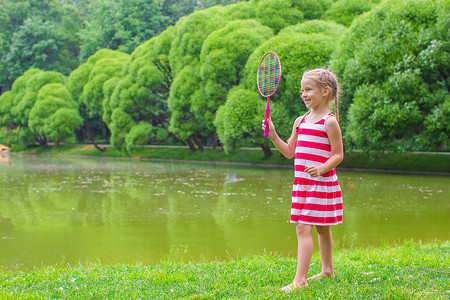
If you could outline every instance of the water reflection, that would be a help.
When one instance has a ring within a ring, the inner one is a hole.
[[[9,163],[9,155],[6,153],[0,152],[0,164],[5,164]]]
[[[0,265],[4,268],[23,268],[67,262],[76,263],[99,259],[106,263],[137,262],[151,263],[160,261],[162,257],[172,256],[195,260],[234,257],[238,254],[259,254],[265,251],[285,254],[296,254],[295,227],[289,223],[291,185],[293,178],[292,169],[273,169],[208,165],[120,161],[96,159],[75,159],[11,156],[9,163],[0,165]],[[450,215],[448,194],[449,178],[441,176],[401,175],[353,172],[339,172],[344,198],[344,223],[333,228],[336,247],[363,246],[410,239],[429,241],[434,239],[447,240]]]

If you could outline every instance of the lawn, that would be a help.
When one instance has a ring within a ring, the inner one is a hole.
[[[135,264],[131,265],[105,265],[98,263],[84,265],[51,267],[29,271],[0,271],[0,298],[5,299],[442,299],[450,297],[450,242],[423,244],[407,241],[398,245],[387,245],[377,248],[338,249],[334,254],[335,278],[310,281],[308,287],[296,290],[290,294],[282,293],[279,288],[291,281],[295,272],[296,257],[283,257],[276,254],[231,258],[225,261],[201,262],[183,262],[177,259],[171,258],[154,265]],[[318,273],[321,267],[319,254],[315,252],[310,270],[310,275]]]

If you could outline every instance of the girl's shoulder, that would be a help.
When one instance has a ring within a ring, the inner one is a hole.
[[[330,113],[325,117],[324,127],[325,125],[325,127],[326,132],[329,128],[331,128],[335,129],[340,128],[339,122],[338,122],[336,117],[334,114]]]
[[[326,120],[330,118],[331,117],[336,118],[336,116],[332,113],[330,112],[323,117],[325,120]]]
[[[298,127],[303,119],[305,117],[301,116],[297,118],[294,122],[294,127]]]
[[[337,120],[336,116],[332,113],[331,112],[329,113],[322,118],[323,119],[325,119],[325,123],[332,121],[330,122],[332,122],[336,121],[334,122],[337,122]]]

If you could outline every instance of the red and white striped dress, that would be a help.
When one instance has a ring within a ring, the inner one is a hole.
[[[305,166],[316,165],[320,165],[327,161],[331,155],[331,146],[325,128],[325,122],[327,118],[334,115],[330,113],[315,123],[307,123],[304,118],[298,128],[298,135],[297,144],[295,152],[295,179],[293,185],[291,213],[291,223],[301,223],[313,225],[334,225],[342,223],[343,207],[342,194],[336,173],[334,168],[318,177],[312,177],[304,171]]]

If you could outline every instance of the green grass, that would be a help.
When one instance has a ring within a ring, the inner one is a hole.
[[[150,159],[194,161],[198,161],[236,163],[275,165],[281,165],[290,166],[294,162],[285,158],[278,151],[274,151],[274,155],[268,158],[264,156],[262,150],[251,150],[241,149],[231,154],[227,154],[219,149],[207,149],[203,152],[198,151],[193,154],[188,148],[167,148],[163,147],[151,148],[143,147],[137,148],[135,152],[131,154],[126,154],[122,153],[113,147],[108,147],[108,152],[101,152],[90,145],[62,145],[58,147],[50,146],[45,149],[36,146],[25,150],[24,153],[30,153],[46,155],[94,156],[99,157],[125,158],[132,159]],[[436,154],[414,154],[410,153],[404,154],[382,153],[376,153],[368,154],[357,152],[345,153],[344,161],[338,167],[345,168],[352,168],[371,169],[401,171],[415,171],[443,173],[450,173],[450,155]]]
[[[223,261],[188,263],[170,259],[155,265],[111,265],[93,264],[82,266],[58,268],[52,267],[30,271],[0,271],[0,298],[5,299],[438,299],[450,297],[450,242],[425,244],[405,242],[401,245],[376,248],[343,249],[335,251],[334,262],[336,278],[312,281],[307,288],[299,289],[290,294],[285,294],[278,289],[290,282],[294,276],[296,261],[294,257],[282,257],[278,255],[251,256]],[[310,275],[318,273],[321,265],[319,255],[315,253],[312,260]]]
[[[408,153],[404,154],[386,153],[367,154],[355,152],[350,153],[346,153],[344,161],[340,165],[341,167],[389,170],[417,171],[434,172],[443,172],[447,173],[450,172],[450,155],[438,154],[420,154]]]

